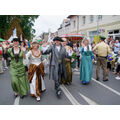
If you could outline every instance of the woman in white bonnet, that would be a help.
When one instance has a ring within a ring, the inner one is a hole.
[[[82,83],[82,84],[86,85],[87,84],[91,81],[92,74],[92,70],[93,66],[92,62],[94,58],[94,55],[93,54],[91,45],[89,45],[89,40],[87,38],[83,38],[85,39],[82,41],[82,46],[80,52],[81,50],[82,59],[81,57],[80,70],[80,79]]]
[[[40,97],[41,93],[42,92],[46,90],[44,80],[44,64],[43,66],[41,51],[39,50],[39,46],[38,39],[37,41],[36,39],[32,41],[32,50],[29,51],[26,56],[26,59],[29,60],[30,63],[28,71],[28,79],[30,83],[30,92],[31,96],[37,97],[35,98],[37,99],[35,100],[40,101]]]

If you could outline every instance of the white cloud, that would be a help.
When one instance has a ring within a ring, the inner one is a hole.
[[[61,22],[62,24],[63,19],[64,19],[69,15],[42,15],[37,18],[39,19],[36,19],[34,26],[34,28],[36,31],[35,35],[37,36],[41,34],[43,32],[48,32],[49,28],[51,31],[52,32],[58,31],[57,30],[60,26]]]

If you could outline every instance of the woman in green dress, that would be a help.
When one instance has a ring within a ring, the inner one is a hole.
[[[28,93],[29,88],[29,84],[26,76],[25,70],[25,66],[23,64],[23,58],[25,58],[25,49],[22,45],[20,49],[19,44],[19,40],[18,38],[14,38],[13,41],[13,47],[8,49],[7,50],[7,46],[4,44],[3,43],[3,47],[5,50],[9,55],[11,59],[10,65],[10,69],[11,81],[12,88],[14,92],[15,97],[19,96],[17,95],[19,94],[22,99],[25,95],[29,94]]]
[[[83,85],[84,83],[85,85],[89,83],[91,81],[92,75],[93,63],[91,62],[94,62],[93,58],[94,59],[93,51],[92,53],[92,48],[89,44],[89,43],[88,39],[84,39],[82,46],[80,52],[81,50],[82,59],[81,57],[80,71],[80,79]]]

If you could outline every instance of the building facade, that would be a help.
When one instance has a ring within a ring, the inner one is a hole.
[[[94,41],[95,37],[95,36],[99,35],[103,35],[107,37],[107,38],[112,37],[114,39],[119,39],[120,41],[120,15],[69,15],[68,17],[69,21],[70,19],[69,32],[65,31],[66,30],[64,28],[61,24],[62,28],[61,29],[61,34],[68,33],[72,33],[83,34],[87,36],[88,37],[90,37],[91,42]],[[59,34],[59,30],[58,28],[58,32]],[[62,31],[63,29],[64,29],[64,31]]]

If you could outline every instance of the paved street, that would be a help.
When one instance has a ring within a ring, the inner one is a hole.
[[[29,95],[24,98],[25,99],[20,99],[20,97],[14,98],[13,92],[11,87],[11,83],[10,79],[9,70],[5,71],[5,73],[4,74],[0,74],[0,105],[14,105],[12,104],[21,105],[120,105],[120,81],[115,79],[115,75],[114,75],[111,73],[110,72],[109,81],[105,82],[102,81],[102,72],[100,72],[101,76],[101,77],[100,81],[96,81],[95,78],[95,67],[94,65],[93,72],[93,78],[90,84],[88,85],[83,85],[80,83],[79,76],[79,71],[75,71],[73,75],[73,80],[72,85],[68,86],[66,85],[62,85],[61,88],[63,92],[63,93],[60,99],[57,98],[55,94],[53,81],[52,81],[48,79],[48,75],[45,76],[45,81],[47,90],[41,96],[41,101],[39,102],[37,102],[35,98],[34,98]]]

